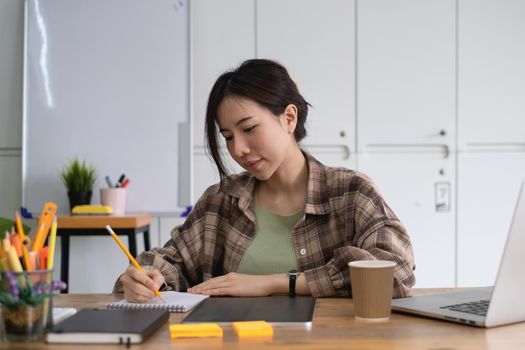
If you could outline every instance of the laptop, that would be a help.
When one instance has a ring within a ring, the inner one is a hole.
[[[525,321],[525,275],[523,271],[525,251],[525,179],[521,186],[512,221],[494,286],[490,287],[468,289],[463,291],[412,297],[392,300],[392,311],[414,314],[481,327],[490,327]]]

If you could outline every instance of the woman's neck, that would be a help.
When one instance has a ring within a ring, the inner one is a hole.
[[[285,215],[303,210],[306,198],[306,189],[308,177],[308,168],[306,160],[298,145],[282,163],[281,167],[268,180],[259,182],[257,190],[257,196],[259,204],[265,208],[275,213]]]

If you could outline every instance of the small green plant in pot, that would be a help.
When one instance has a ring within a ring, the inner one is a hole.
[[[62,181],[66,187],[71,209],[77,205],[90,204],[93,188],[98,176],[97,172],[93,165],[86,164],[86,161],[80,161],[76,158],[64,166],[60,173],[60,176]]]

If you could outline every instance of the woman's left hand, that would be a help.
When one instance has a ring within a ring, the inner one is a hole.
[[[225,275],[213,278],[186,290],[190,293],[211,295],[214,296],[224,295],[233,296],[267,296],[273,294],[277,291],[276,287],[277,287],[281,279],[286,278],[284,273],[281,277],[281,275],[249,275],[232,272]]]

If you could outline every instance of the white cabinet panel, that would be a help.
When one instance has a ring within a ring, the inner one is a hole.
[[[360,152],[378,145],[401,144],[445,144],[452,148],[455,137],[455,0],[367,0],[358,2],[357,11],[358,24],[357,29],[358,148]]]
[[[14,210],[21,207],[21,158],[18,152],[0,151],[0,217],[14,218]]]
[[[518,0],[459,0],[458,28],[458,140],[460,148],[482,144],[525,145],[525,44],[525,2]]]
[[[355,153],[355,1],[339,0],[318,1],[310,0],[264,0],[257,2],[257,57],[275,59],[283,64],[297,83],[299,90],[308,102],[312,104],[306,124],[308,135],[303,142],[309,145],[344,145],[350,152]]]
[[[255,57],[255,5],[254,0],[195,0],[190,3],[191,9],[191,26],[192,96],[192,109],[194,145],[204,145],[204,123],[207,103],[209,94],[215,80],[225,71],[235,67],[245,60]]]
[[[490,285],[494,283],[504,245],[511,221],[521,181],[525,176],[525,152],[486,152],[482,153],[459,153],[458,173],[458,286],[471,286]]]
[[[385,199],[398,216],[407,229],[413,244],[416,268],[416,287],[440,287],[455,286],[455,213],[454,197],[455,189],[455,161],[453,155],[445,158],[439,153],[406,154],[384,153],[358,154],[359,169],[372,178],[379,188]]]
[[[0,148],[20,148],[22,143],[21,141],[22,111],[22,85],[23,41],[24,1],[7,1],[3,0],[0,5],[0,118]]]

